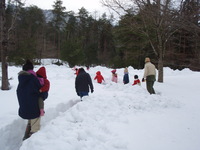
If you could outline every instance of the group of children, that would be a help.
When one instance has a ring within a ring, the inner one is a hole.
[[[97,80],[97,83],[101,83],[100,84],[104,81],[105,82],[104,78],[99,70],[98,72],[97,70],[96,75],[94,78],[94,80]],[[129,82],[129,75],[127,66],[124,70],[123,82],[124,84],[128,84]],[[112,75],[111,81],[117,83],[118,81],[118,76],[116,72],[117,70],[115,69],[111,71]],[[140,78],[139,80],[138,75],[134,75],[134,83],[131,85],[141,85]],[[78,75],[78,69],[76,68],[74,68],[75,72],[75,75]]]
[[[30,70],[28,71],[36,76],[37,76],[38,80],[39,80],[42,87],[41,88],[39,91],[41,94],[41,98],[40,96],[39,100],[40,116],[44,116],[44,101],[48,96],[48,92],[50,87],[50,83],[48,79],[47,78],[46,71],[45,67],[41,67],[35,74],[33,70]],[[99,70],[98,72],[97,70],[96,75],[94,78],[95,81],[96,79],[99,84],[100,84],[104,81],[105,82],[104,78]],[[128,68],[125,68],[124,71],[123,82],[124,84],[128,84],[129,82],[129,77]],[[112,75],[112,77],[111,81],[117,83],[118,81],[118,76],[116,72],[117,70],[115,69],[111,71]],[[134,75],[134,83],[131,85],[141,85],[141,83],[138,77],[138,75]],[[75,68],[75,75],[78,75],[79,71],[79,69]]]
[[[125,68],[124,71],[123,82],[124,84],[128,84],[129,83],[129,79],[128,68]],[[116,69],[115,69],[111,71],[112,73],[112,81],[116,83],[117,83],[118,79],[116,71]],[[131,85],[141,85],[141,83],[138,77],[138,75],[134,75],[134,83]]]

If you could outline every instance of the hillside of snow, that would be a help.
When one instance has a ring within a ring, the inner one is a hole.
[[[132,86],[134,75],[138,75],[141,80],[143,74],[143,70],[138,70],[128,66],[130,83],[125,86],[122,81],[124,68],[117,69],[119,83],[115,83],[111,82],[111,68],[108,68],[99,66],[90,68],[88,72],[92,79],[94,87],[94,93],[90,94],[81,101],[75,91],[75,78],[74,71],[66,65],[60,66],[52,65],[51,60],[43,60],[43,65],[46,67],[48,79],[50,80],[51,85],[48,98],[45,102],[45,115],[41,120],[41,130],[31,136],[28,140],[22,141],[27,121],[22,119],[18,116],[18,102],[16,94],[16,90],[18,83],[18,73],[22,67],[8,66],[9,76],[13,78],[10,82],[11,90],[7,91],[0,91],[1,102],[0,109],[0,150],[199,150],[200,146],[200,101],[199,97],[200,77],[200,72],[194,72],[188,69],[185,69],[181,71],[164,68],[164,83],[155,82],[155,87],[156,95],[150,95],[146,89],[146,83],[142,82],[142,86]],[[97,71],[100,71],[104,77],[106,82],[102,84],[98,84],[94,78]],[[35,71],[42,66],[35,66]]]

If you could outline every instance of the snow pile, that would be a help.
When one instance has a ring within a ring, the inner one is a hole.
[[[119,81],[117,84],[111,82],[111,68],[108,68],[99,66],[90,68],[88,72],[94,80],[97,71],[101,71],[106,81],[104,84],[99,84],[93,80],[94,88],[94,92],[87,97],[84,97],[82,102],[76,94],[74,84],[75,77],[74,72],[68,65],[61,66],[51,65],[52,60],[43,60],[51,86],[49,97],[45,102],[45,115],[42,119],[40,131],[32,135],[32,137],[22,143],[22,139],[27,121],[19,118],[17,113],[18,109],[18,104],[16,96],[17,80],[17,73],[22,69],[19,67],[9,67],[9,76],[14,78],[10,82],[12,89],[9,91],[0,91],[2,103],[0,107],[0,118],[1,122],[0,127],[0,149],[3,150],[92,150],[161,150],[198,150],[200,146],[199,142],[200,136],[200,102],[198,98],[198,88],[200,84],[199,72],[193,72],[188,69],[182,71],[174,70],[167,68],[164,69],[165,75],[163,84],[155,82],[155,87],[156,95],[151,95],[147,92],[145,82],[140,86],[132,86],[133,81],[133,77],[136,73],[141,79],[143,74],[143,70],[137,70],[128,66],[129,71],[130,83],[126,85],[122,84],[123,74],[123,68],[117,70]],[[40,66],[35,66],[36,71]]]

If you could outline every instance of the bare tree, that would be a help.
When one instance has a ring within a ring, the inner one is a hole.
[[[8,72],[7,67],[8,67],[7,60],[8,57],[7,54],[8,45],[10,40],[10,35],[13,29],[14,29],[14,25],[16,18],[17,13],[15,13],[12,19],[12,20],[11,24],[9,28],[6,27],[6,9],[5,0],[0,0],[0,46],[1,54],[2,76],[2,80],[1,78],[2,84],[1,89],[4,90],[9,90]],[[15,3],[20,5],[23,4],[19,1],[21,0],[15,0]],[[11,2],[11,1],[12,0],[8,1]]]
[[[0,0],[0,41],[1,45],[0,43],[1,52],[2,72],[2,80],[1,78],[2,84],[1,89],[3,90],[7,90],[9,89],[8,76],[7,70],[6,55],[6,47],[7,43],[6,38],[6,33],[5,24],[6,20],[5,13],[5,0]]]
[[[142,26],[141,24],[139,25],[135,22],[132,23],[130,27],[131,28],[140,30],[147,38],[155,55],[158,60],[158,82],[163,82],[163,62],[167,45],[168,42],[170,37],[177,31],[178,27],[176,24],[177,12],[172,6],[172,4],[173,0],[156,0],[152,1],[148,0],[125,0],[127,1],[119,0],[102,0],[102,4],[105,6],[110,8],[116,12],[120,15],[122,11],[129,14],[131,13],[140,15],[142,22]]]

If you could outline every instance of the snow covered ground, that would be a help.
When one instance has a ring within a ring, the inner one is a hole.
[[[14,79],[9,81],[12,89],[8,91],[0,91],[1,102],[0,109],[0,150],[200,150],[200,100],[199,96],[200,78],[200,72],[195,72],[185,69],[181,71],[164,68],[164,83],[160,83],[156,82],[154,87],[157,95],[150,95],[146,90],[145,82],[140,86],[132,86],[133,81],[133,77],[136,73],[141,79],[143,74],[143,70],[139,70],[129,67],[129,74],[130,82],[127,86],[122,83],[123,75],[123,68],[117,70],[119,81],[117,84],[111,82],[111,68],[108,68],[99,66],[92,68],[87,72],[94,78],[97,71],[101,71],[106,81],[104,84],[99,84],[93,80],[94,88],[94,92],[87,97],[84,97],[82,102],[76,94],[74,84],[75,78],[74,71],[66,65],[60,66],[53,65],[48,61],[44,61],[48,77],[51,83],[51,87],[48,98],[45,102],[45,115],[42,119],[40,131],[34,134],[22,143],[22,139],[27,121],[22,119],[18,115],[18,103],[16,95],[16,90],[18,83],[17,76],[22,67],[9,66],[9,76]],[[35,66],[35,71],[41,66]]]

